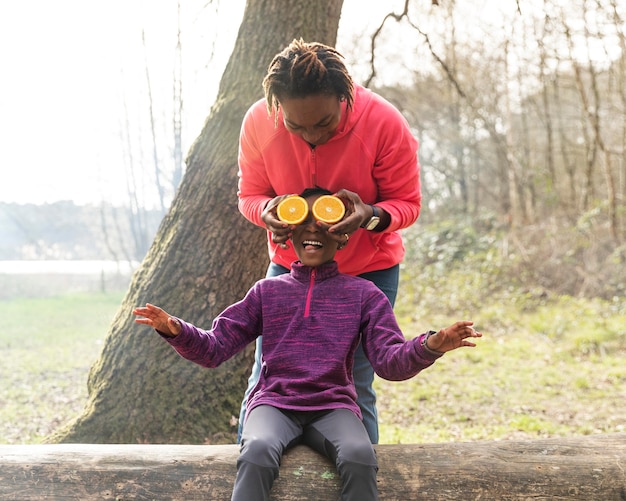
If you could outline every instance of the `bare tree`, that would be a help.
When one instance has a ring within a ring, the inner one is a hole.
[[[610,16],[616,29],[616,35],[622,56],[612,66],[611,71],[614,76],[615,86],[615,91],[617,95],[615,108],[621,113],[621,119],[617,125],[619,130],[615,133],[615,144],[614,149],[615,167],[618,178],[616,200],[619,234],[619,240],[622,244],[626,238],[626,36],[624,32],[625,21],[620,14],[618,7],[618,0],[612,0],[610,4]]]
[[[174,169],[172,179],[172,185],[175,192],[182,179],[183,172],[182,135],[183,94],[182,61],[181,24],[181,9],[180,0],[177,1],[177,38],[175,52],[175,65],[173,73],[173,103],[174,107],[173,120],[174,149],[173,151]]]
[[[146,221],[145,207],[139,197],[140,184],[137,179],[137,164],[133,150],[133,145],[131,135],[131,126],[128,111],[126,96],[123,96],[123,121],[120,125],[120,148],[124,152],[123,157],[125,173],[127,200],[126,216],[128,220],[130,229],[130,233],[133,244],[132,254],[135,259],[140,259],[147,251],[149,243],[148,240],[148,229]],[[122,237],[121,233],[118,237]]]
[[[142,30],[142,42],[144,50],[144,66],[148,99],[149,122],[152,141],[152,157],[154,172],[153,180],[157,189],[158,198],[162,212],[165,213],[166,210],[165,195],[162,179],[161,170],[157,146],[158,142],[156,131],[156,126],[154,114],[154,109],[155,105],[152,93],[152,88],[146,47],[145,32],[146,31]]]
[[[375,85],[386,62],[378,54],[390,30],[413,28],[416,68],[412,87],[405,79],[395,88],[388,84],[380,92],[394,102],[411,122],[421,142],[420,152],[424,197],[432,211],[424,211],[433,221],[451,218],[474,221],[478,228],[497,223],[504,240],[514,235],[518,256],[524,256],[526,268],[538,283],[568,294],[584,293],[614,296],[624,289],[624,240],[626,233],[626,69],[625,4],[616,0],[574,0],[566,5],[556,0],[543,0],[542,9],[525,9],[517,2],[500,2],[502,17],[488,16],[473,21],[461,17],[461,9],[467,9],[467,2],[439,2],[439,8],[424,9],[424,0],[405,0],[400,11],[390,12],[372,34],[369,84]]]

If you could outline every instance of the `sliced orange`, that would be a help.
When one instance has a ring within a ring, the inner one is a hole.
[[[312,212],[313,216],[319,221],[329,224],[333,224],[338,222],[345,216],[345,207],[342,201],[338,197],[331,195],[322,195],[313,203]]]
[[[307,201],[302,197],[295,195],[287,197],[280,202],[277,207],[277,215],[280,220],[288,224],[293,224],[293,225],[302,223],[307,217],[309,210]]]

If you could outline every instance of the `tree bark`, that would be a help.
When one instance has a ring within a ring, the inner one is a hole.
[[[433,501],[510,500],[587,500],[622,501],[626,496],[626,479],[624,472],[626,457],[626,433],[523,441],[484,441],[480,442],[375,446],[379,463],[378,484],[380,500],[424,500]],[[62,444],[64,445],[0,446],[0,500],[19,500],[76,499],[81,501],[111,499],[158,500],[229,500],[234,485],[238,447],[234,445],[203,446],[199,445],[124,445]],[[332,462],[305,446],[299,446],[285,453],[278,478],[271,492],[271,500],[324,500],[339,499],[340,481]]]
[[[236,428],[232,420],[238,413],[252,359],[252,345],[218,369],[207,370],[182,359],[152,331],[133,323],[132,309],[149,301],[200,326],[209,327],[213,317],[228,305],[240,299],[254,282],[263,276],[268,262],[264,231],[246,221],[237,210],[237,155],[240,124],[248,107],[263,95],[261,82],[271,58],[296,36],[335,45],[342,0],[307,1],[303,0],[248,0],[233,52],[221,80],[218,96],[202,131],[189,151],[185,176],[169,211],[163,220],[148,254],[137,271],[107,335],[102,354],[91,370],[88,382],[89,397],[82,414],[50,438],[51,442],[84,443],[225,443],[234,441]]]

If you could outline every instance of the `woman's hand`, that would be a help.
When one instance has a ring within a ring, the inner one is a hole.
[[[482,337],[482,333],[477,331],[472,327],[473,321],[459,321],[449,327],[439,330],[437,333],[430,335],[426,341],[426,346],[431,350],[443,353],[453,350],[460,347],[475,347],[477,344],[467,339]]]
[[[371,217],[371,208],[363,202],[358,194],[345,189],[340,189],[335,195],[342,200],[346,208],[346,213],[343,219],[339,222],[333,225],[326,225],[323,223],[317,223],[322,227],[331,233],[340,236],[345,240],[345,234],[350,235],[358,230],[365,221]]]
[[[280,202],[291,195],[281,195],[270,200],[261,214],[261,218],[266,226],[267,230],[271,231],[272,237],[272,242],[279,245],[286,250],[289,246],[287,242],[291,236],[294,226],[286,224],[279,219],[277,215],[277,207]]]
[[[155,329],[166,336],[175,337],[180,333],[181,329],[179,321],[157,306],[147,303],[145,307],[138,307],[133,310],[133,314],[138,317],[145,317],[143,318],[135,318],[136,323],[147,325]]]

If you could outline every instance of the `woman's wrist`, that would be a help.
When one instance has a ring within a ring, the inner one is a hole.
[[[385,210],[378,206],[376,206],[377,211],[379,219],[378,225],[371,231],[378,232],[382,232],[390,226],[391,222],[391,216]]]

